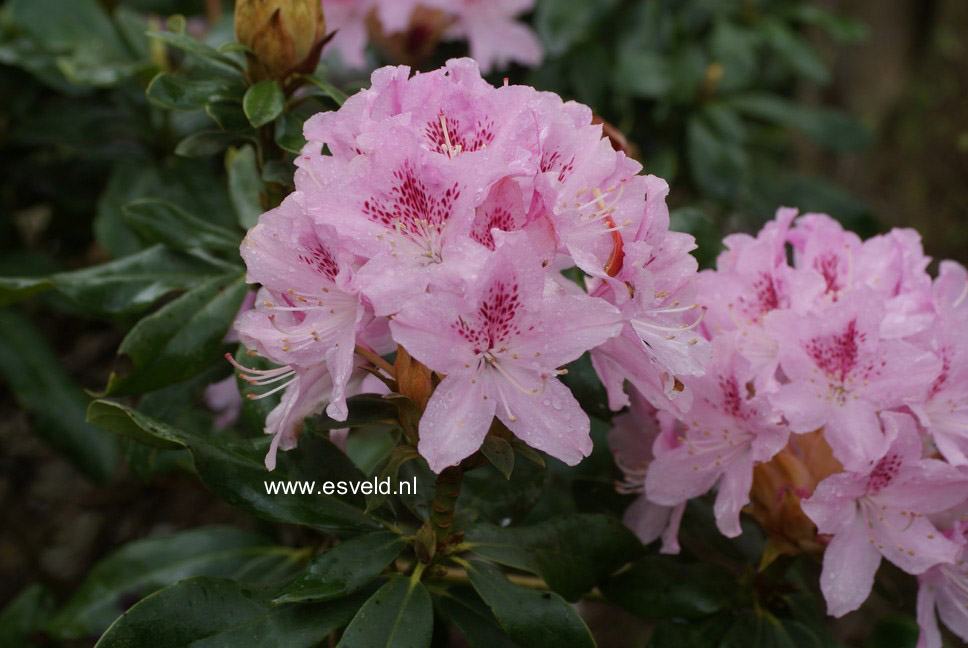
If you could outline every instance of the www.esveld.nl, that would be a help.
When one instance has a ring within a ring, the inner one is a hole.
[[[350,481],[345,480],[320,482],[292,480],[284,481],[264,481],[266,493],[270,495],[338,495],[356,494],[369,495],[377,494],[384,495],[412,495],[416,493],[416,476],[409,481],[403,480],[397,481],[395,489],[390,477],[380,479],[375,477],[370,480]]]

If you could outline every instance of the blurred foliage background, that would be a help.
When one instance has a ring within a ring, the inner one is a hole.
[[[893,226],[916,227],[934,258],[968,259],[968,5],[960,0],[822,0],[538,0],[530,19],[547,52],[542,67],[495,73],[587,103],[627,139],[623,144],[653,173],[670,180],[674,227],[697,235],[701,263],[712,263],[724,233],[757,229],[781,204],[829,213],[865,237]],[[0,277],[51,275],[143,252],[164,235],[145,225],[151,214],[137,199],[156,198],[223,228],[245,228],[290,190],[291,159],[301,145],[301,121],[317,110],[334,108],[342,94],[366,85],[367,73],[339,68],[324,52],[321,82],[256,122],[232,66],[236,52],[218,47],[232,41],[232,3],[200,0],[5,0],[0,15]],[[225,522],[253,529],[261,524],[216,499],[186,474],[180,454],[147,457],[83,422],[87,395],[104,387],[118,345],[137,318],[111,302],[117,284],[107,277],[97,285],[96,306],[61,289],[0,312],[0,552],[0,607],[31,582],[42,582],[54,593],[72,591],[95,561],[128,540],[157,532]],[[230,374],[227,365],[153,397],[158,417],[190,418],[195,427],[211,429],[215,415],[197,406],[201,386]],[[212,46],[210,51],[192,52],[145,32],[180,29]],[[425,70],[467,50],[450,42],[417,65]],[[909,618],[882,629],[886,636],[911,635]],[[373,65],[394,62],[373,46],[368,54]],[[607,634],[611,621],[603,609],[597,630]],[[156,474],[146,482],[138,468],[149,463]],[[165,22],[173,13],[185,15],[186,22]]]

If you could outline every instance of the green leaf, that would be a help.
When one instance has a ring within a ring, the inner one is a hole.
[[[360,427],[376,423],[395,423],[397,414],[397,409],[395,405],[381,395],[375,394],[360,394],[346,399],[349,410],[346,420],[338,421],[325,415],[318,416],[307,420],[307,428],[318,431],[327,431],[336,429]]]
[[[187,250],[194,248],[204,248],[223,251],[237,252],[241,241],[241,235],[236,231],[232,231],[192,215],[175,204],[157,198],[143,198],[127,203],[123,209],[125,222],[150,243],[161,243],[172,249]]]
[[[307,601],[325,601],[345,596],[361,589],[376,579],[388,564],[394,561],[407,544],[405,539],[393,532],[383,531],[359,536],[345,541],[314,558],[303,574],[289,585],[273,600],[273,604]]]
[[[406,578],[393,578],[379,589],[359,610],[345,631],[337,648],[426,648],[430,646],[433,628],[433,614],[430,596],[422,583]]]
[[[249,289],[242,276],[226,275],[208,281],[191,290],[138,322],[121,343],[104,395],[128,395],[146,392],[189,378],[216,359],[224,337],[236,315]]]
[[[719,648],[745,648],[752,646],[767,648],[787,648],[792,645],[801,648],[820,648],[820,645],[802,625],[794,622],[788,627],[775,617],[765,612],[754,612],[744,616],[731,627],[719,643]]]
[[[26,587],[5,606],[0,614],[0,645],[9,648],[28,648],[39,644],[31,640],[32,635],[39,633],[56,606],[54,599],[50,592],[40,585],[34,584]]]
[[[720,640],[731,625],[733,617],[727,613],[721,613],[711,617],[687,622],[679,619],[663,621],[657,625],[648,643],[648,648],[691,648],[711,646],[718,646]],[[759,647],[754,644],[750,644],[748,648]]]
[[[195,286],[200,282],[225,274],[226,268],[217,266],[202,257],[169,250],[161,246],[155,246],[133,255],[100,265],[76,271],[51,275],[50,279],[57,290],[69,298],[86,311],[96,315],[128,315],[145,309],[167,294]]]
[[[231,145],[241,142],[252,141],[251,137],[238,133],[219,131],[200,131],[186,137],[178,143],[175,149],[175,154],[186,158],[200,158],[209,157],[221,152]]]
[[[239,224],[243,229],[248,230],[256,224],[263,211],[260,197],[264,190],[264,185],[260,176],[254,147],[248,145],[237,149],[231,148],[227,151],[225,162],[228,178],[229,193]]]
[[[841,151],[853,150],[869,146],[873,140],[871,132],[847,114],[839,110],[824,107],[804,106],[767,93],[747,93],[729,98],[729,105],[749,116],[785,126],[801,131],[822,145],[832,150]]]
[[[774,18],[765,18],[758,24],[758,29],[784,64],[795,73],[805,78],[818,83],[827,83],[830,78],[830,73],[809,42],[785,24]]]
[[[64,52],[86,47],[98,48],[114,56],[121,56],[125,51],[117,31],[106,13],[96,0],[73,0],[67,3],[57,0],[12,0],[8,5],[13,23],[36,36],[52,51]]]
[[[738,198],[744,186],[748,172],[748,159],[745,151],[716,130],[710,121],[700,113],[690,118],[687,124],[687,151],[689,167],[694,181],[700,190],[711,198],[731,202]]]
[[[279,84],[273,80],[263,80],[249,87],[243,98],[243,109],[250,123],[256,128],[263,126],[273,121],[281,115],[285,108],[285,96]]]
[[[263,461],[272,439],[266,436],[254,439],[238,439],[223,435],[197,435],[162,423],[121,404],[99,399],[88,408],[88,421],[101,428],[166,448],[184,446],[191,450],[196,469],[205,485],[220,498],[259,517],[273,521],[304,525],[334,533],[348,533],[379,529],[381,525],[363,513],[364,500],[361,495],[287,495],[267,493],[267,484],[277,481],[304,481],[314,483],[318,480],[359,481],[365,479],[344,454],[331,443],[317,435],[304,435],[297,449],[278,453],[276,470],[268,473]]]
[[[667,94],[673,84],[673,74],[671,62],[659,52],[647,51],[637,51],[625,56],[621,57],[613,73],[614,78],[613,85],[626,91],[633,95],[646,98],[658,98]]]
[[[461,631],[471,648],[518,648],[518,644],[512,641],[503,630],[495,617],[475,592],[461,588],[452,588],[437,599],[439,607],[452,623]]]
[[[567,373],[561,377],[562,382],[567,386],[587,414],[608,421],[614,415],[608,406],[608,400],[606,391],[592,364],[590,354],[586,352],[578,359],[566,365]]]
[[[514,465],[514,451],[508,441],[497,436],[492,435],[488,435],[485,439],[481,447],[482,454],[504,475],[506,479],[510,479]]]
[[[285,113],[275,122],[275,141],[280,148],[290,153],[298,154],[306,143],[303,133],[303,119],[296,115],[291,113]]]
[[[710,55],[714,61],[723,66],[723,75],[717,87],[720,91],[730,91],[749,86],[754,80],[757,69],[757,51],[760,41],[756,31],[728,20],[717,20],[709,40]]]
[[[64,369],[45,339],[37,333],[29,319],[15,310],[3,308],[0,312],[0,370],[20,406],[31,414],[34,429],[88,477],[99,482],[106,482],[115,473],[120,455],[116,440],[106,437],[84,421],[84,413],[89,400]]]
[[[708,616],[723,608],[736,593],[736,579],[727,569],[711,563],[684,563],[676,557],[653,555],[639,560],[628,569],[602,582],[600,588],[607,598],[633,613],[646,619],[659,619],[671,617],[690,618]]]
[[[571,648],[594,648],[595,642],[589,630],[574,608],[554,592],[542,592],[513,585],[497,568],[483,563],[469,563],[468,572],[472,586],[492,611],[503,629],[515,642],[530,648],[557,648],[564,646]]]
[[[242,68],[237,60],[186,34],[178,31],[149,31],[148,36],[180,49],[202,61],[213,64],[221,68],[237,73],[241,73]]]
[[[189,646],[196,648],[310,648],[320,645],[328,635],[346,623],[360,605],[360,598],[349,598],[323,604],[270,607],[271,589],[248,587],[234,581],[215,578],[199,577],[178,582],[146,598],[117,619],[97,643],[96,648],[171,648]]]
[[[48,277],[0,277],[0,306],[5,306],[28,298],[32,296],[46,292],[54,288],[54,284]]]
[[[240,100],[243,95],[242,85],[237,80],[216,76],[206,76],[197,78],[184,75],[161,72],[154,77],[147,87],[146,93],[149,100],[156,104],[168,109],[186,111],[201,109],[214,102],[228,100]]]
[[[207,527],[136,541],[125,545],[95,565],[76,592],[49,624],[48,630],[58,638],[69,639],[98,636],[132,603],[160,589],[185,578],[200,576],[235,578],[251,583],[276,582],[292,573],[305,557],[296,550],[271,545],[260,535],[228,527]]]
[[[641,543],[618,519],[598,514],[560,516],[532,526],[522,527],[502,527],[490,524],[479,524],[465,534],[471,552],[504,565],[531,572],[543,578],[550,588],[569,600],[576,600],[599,581],[623,565],[639,556],[643,550]]]
[[[307,75],[305,78],[314,85],[319,88],[339,106],[341,107],[348,97],[348,95],[335,86],[330,83],[326,80],[315,75]]]
[[[595,32],[596,24],[617,4],[617,0],[600,0],[596,2],[585,2],[577,3],[570,0],[545,0],[537,4],[534,21],[538,34],[545,46],[547,54],[551,56],[561,55],[574,45],[592,36]]]

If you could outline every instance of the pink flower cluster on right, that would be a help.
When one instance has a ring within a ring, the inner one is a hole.
[[[968,349],[968,275],[963,265],[942,261],[936,280],[931,278],[917,232],[901,228],[864,241],[827,216],[781,209],[755,238],[741,233],[727,237],[716,269],[700,273],[698,302],[709,307],[700,329],[711,343],[714,358],[704,375],[681,375],[694,400],[689,412],[658,411],[642,398],[633,401],[629,412],[618,417],[610,441],[627,478],[622,490],[643,493],[625,517],[645,542],[663,536],[665,552],[676,552],[676,528],[687,500],[717,488],[714,511],[719,528],[728,537],[740,534],[739,513],[750,504],[756,467],[785,452],[798,465],[809,466],[812,458],[797,449],[796,439],[819,430],[833,455],[816,489],[806,489],[793,477],[775,490],[778,503],[788,490],[801,498],[803,512],[816,527],[817,546],[825,546],[821,586],[830,615],[840,616],[858,608],[868,598],[882,557],[921,580],[918,610],[922,647],[942,646],[934,609],[951,630],[968,641]]]

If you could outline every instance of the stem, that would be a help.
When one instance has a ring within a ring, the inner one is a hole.
[[[469,584],[470,580],[467,569],[458,567],[449,567],[439,566],[431,579],[435,581],[457,584]],[[544,580],[539,577],[503,572],[504,576],[513,584],[517,586],[540,591],[552,591]],[[582,600],[595,601],[606,601],[605,597],[598,588],[593,588],[581,596]],[[454,558],[455,562],[469,564],[464,559]]]
[[[387,372],[389,376],[394,377],[394,368],[381,357],[372,351],[363,347],[360,345],[356,345],[355,349],[355,353],[359,355],[371,363]]]
[[[463,471],[460,466],[452,466],[443,471],[437,476],[435,495],[431,505],[430,522],[438,541],[445,544],[452,534],[452,527],[457,500],[459,495]]]

